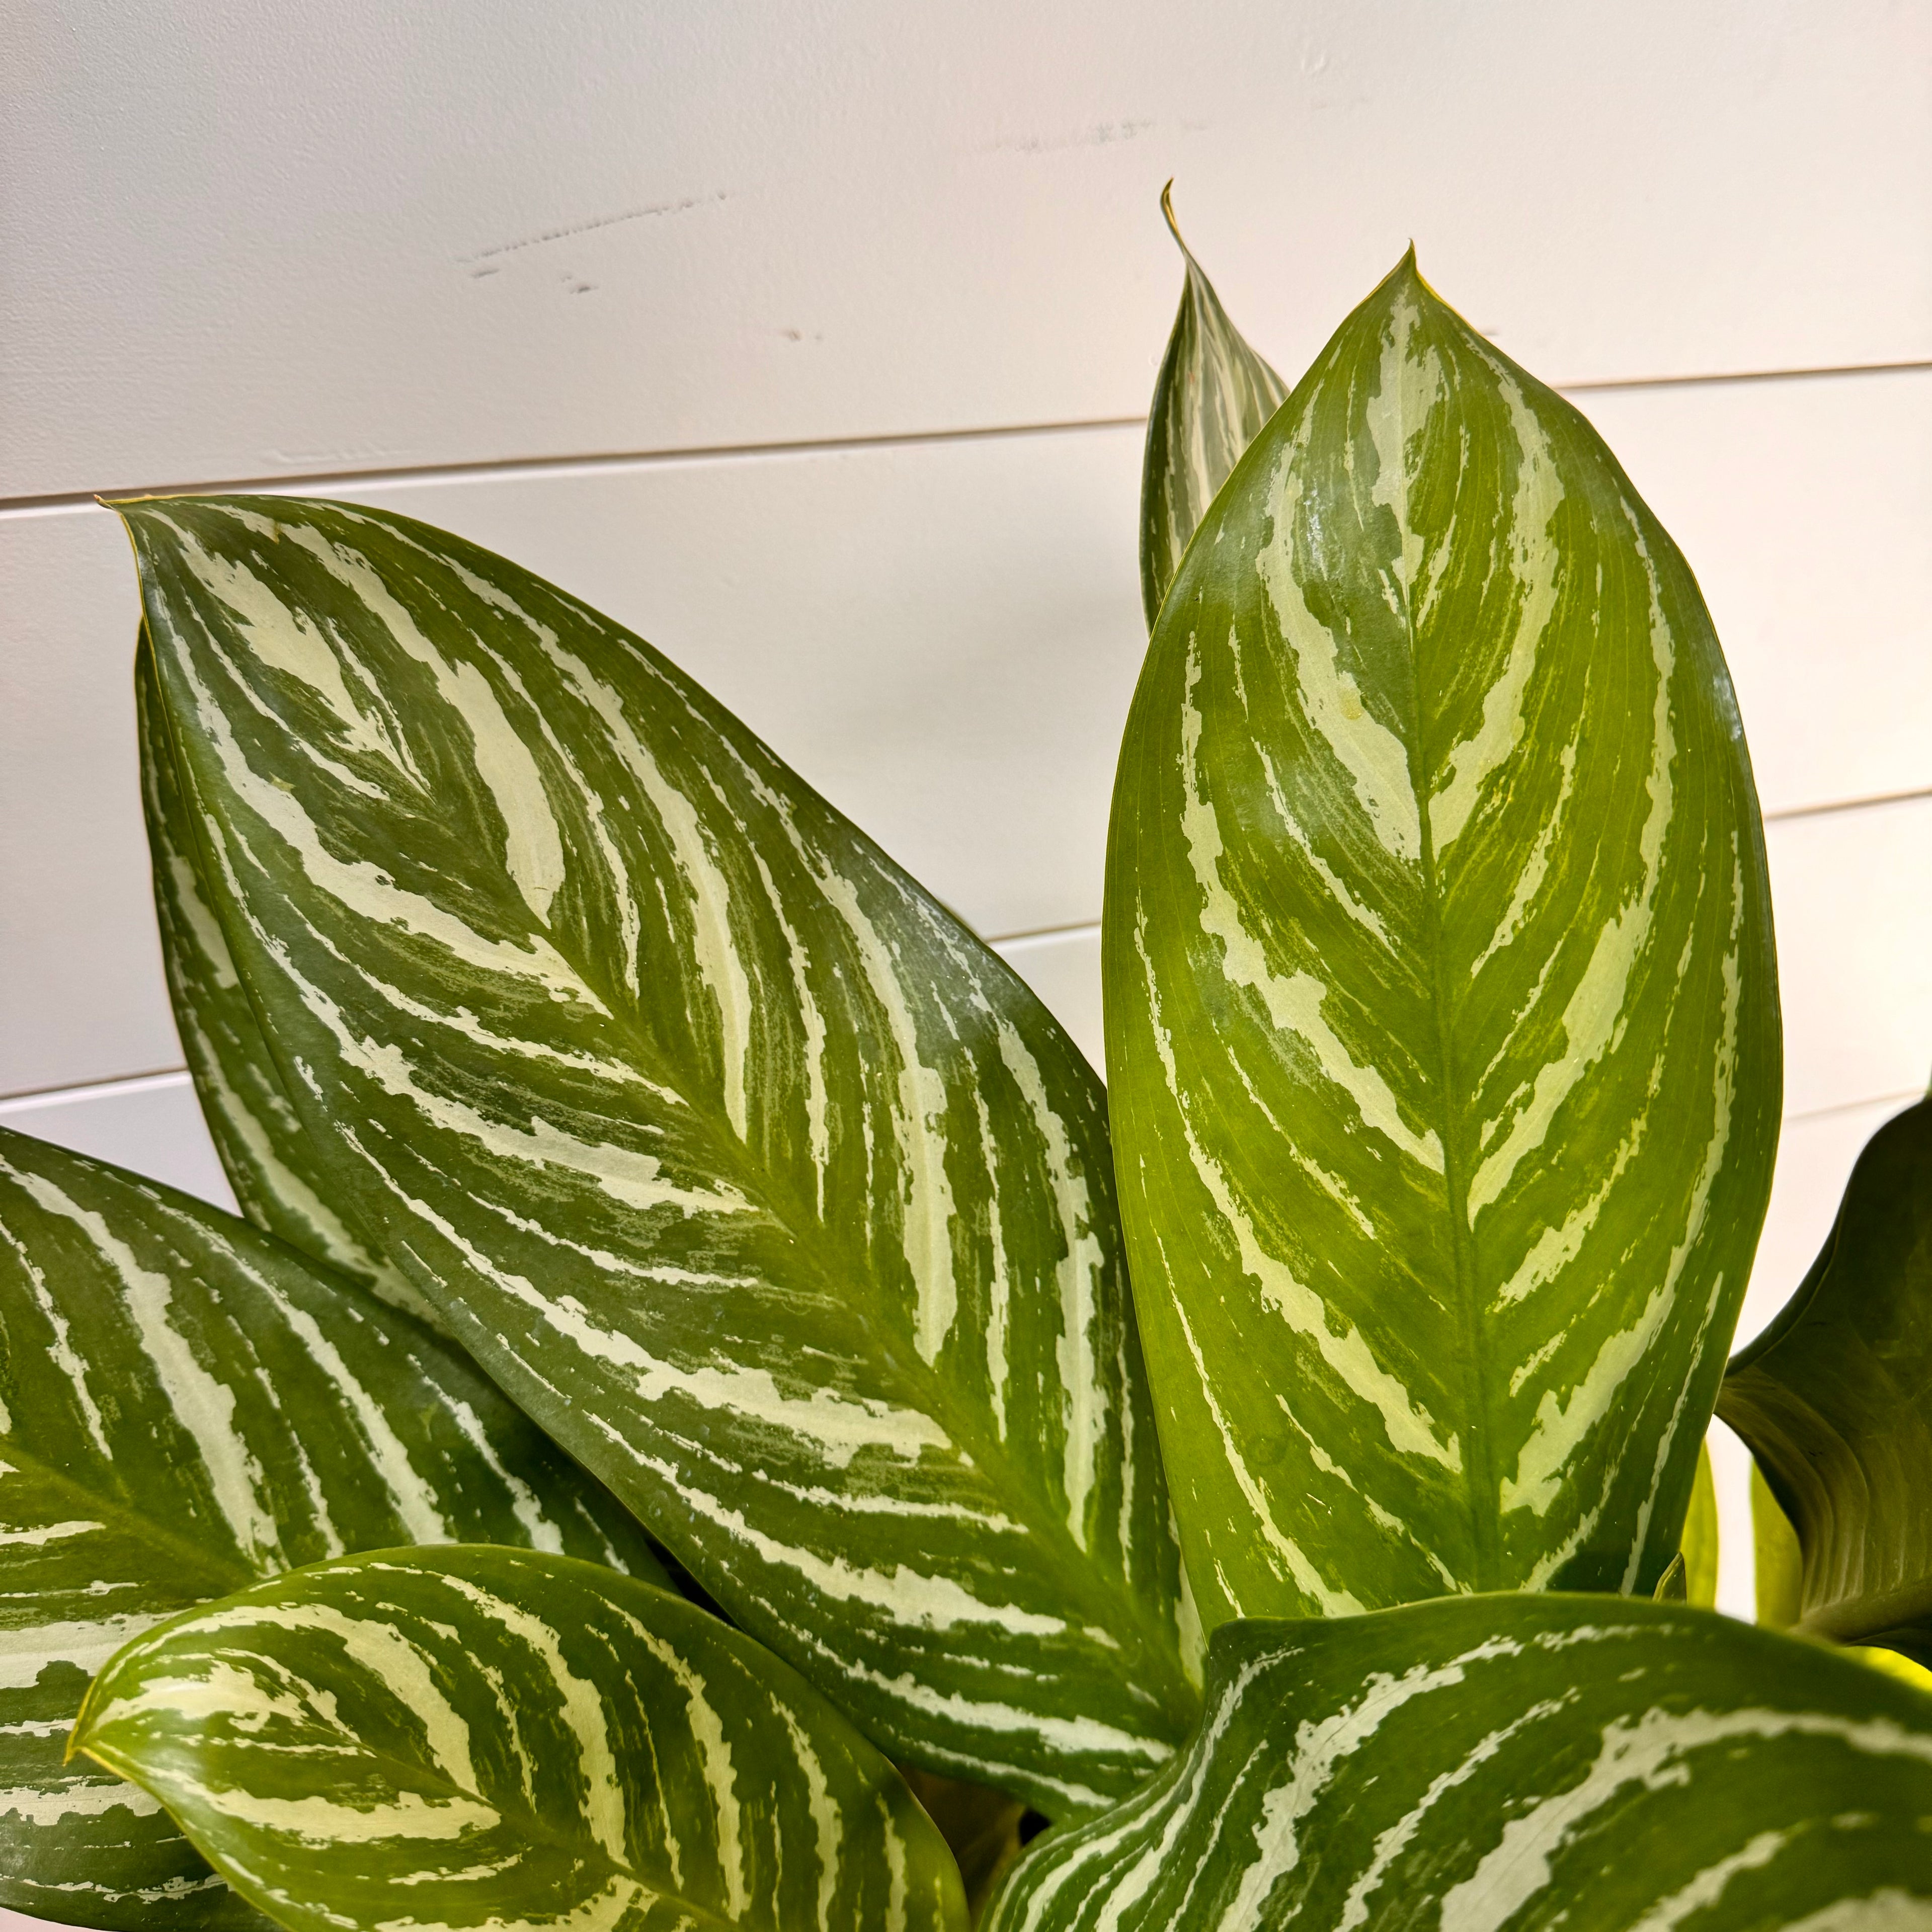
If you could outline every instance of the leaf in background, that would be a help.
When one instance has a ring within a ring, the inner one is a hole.
[[[1797,1534],[1754,1461],[1751,1470],[1750,1490],[1754,1542],[1756,1622],[1770,1628],[1783,1630],[1796,1624],[1802,1613],[1802,1558]]]
[[[1186,264],[1182,298],[1154,388],[1143,466],[1140,555],[1144,609],[1151,630],[1164,596],[1197,526],[1241,455],[1288,394],[1287,386],[1234,328],[1210,284],[1180,236],[1171,203],[1172,182],[1162,190],[1161,209]]]
[[[1342,1614],[1440,1593],[1523,1586],[1649,1592],[1671,1558],[1767,1194],[1780,1096],[1780,1051],[1768,890],[1755,795],[1727,673],[1690,571],[1587,422],[1470,330],[1421,280],[1409,257],[1348,320],[1224,486],[1165,602],[1130,716],[1113,806],[1103,943],[1110,1100],[1138,1315],[1192,1588],[1208,1627],[1233,1615]]]
[[[1928,1664],[1932,1658],[1932,1100],[1910,1107],[1879,1129],[1858,1157],[1825,1249],[1777,1320],[1730,1363],[1719,1399],[1720,1414],[1747,1443],[1797,1535],[1803,1563],[1797,1624],[1803,1631],[1841,1642],[1877,1642]]]
[[[1102,1087],[1061,1030],[1013,974],[718,705],[639,640],[504,560],[401,518],[344,506],[254,496],[126,503],[172,745],[212,858],[201,874],[321,1174],[503,1388],[644,1516],[730,1616],[788,1658],[900,1757],[1019,1795],[1062,1816],[1096,1808],[1164,1762],[1198,1707],[1178,1660],[1178,1558],[1124,1277]]]
[[[1210,1640],[1207,1715],[1192,1747],[1113,1813],[1039,1840],[1016,1869],[988,1922],[989,1932],[1274,1932],[1439,1926],[1446,1932],[1756,1932],[1777,1926],[1903,1932],[1932,1923],[1932,1700],[1826,1651],[1697,1610],[1597,1597],[1528,1595],[1435,1601],[1354,1619],[1224,1624]]]
[[[969,1918],[976,1926],[1003,1877],[1020,1855],[1027,1807],[995,1791],[906,1766],[899,1768],[902,1778],[945,1840],[959,1868],[964,1886]]]
[[[166,1616],[282,1569],[346,1550],[456,1539],[536,1545],[658,1576],[637,1525],[465,1362],[428,1334],[316,1269],[292,1250],[186,1196],[28,1137],[0,1130],[0,1904],[70,1922],[160,1931],[256,1922],[211,1874],[152,1798],[62,1754],[89,1676],[121,1643]]]
[[[1720,1545],[1720,1527],[1712,1466],[1707,1442],[1700,1449],[1680,1546],[1686,1566],[1687,1600],[1694,1606],[1709,1608],[1715,1605]]]
[[[161,1799],[230,1882],[294,1932],[569,1924],[608,1932],[670,1932],[674,1926],[778,1932],[871,1927],[964,1932],[961,1881],[943,1840],[887,1762],[802,1679],[752,1640],[669,1593],[565,1558],[477,1547],[350,1558],[280,1577],[179,1618],[124,1648],[96,1681],[76,1730],[76,1745]]]
[[[153,657],[144,637],[136,653],[135,678],[145,808],[158,921],[173,1012],[205,1118],[244,1218],[434,1326],[442,1328],[442,1317],[404,1274],[382,1258],[370,1237],[350,1228],[312,1156],[201,879],[196,817],[184,793],[155,686]]]

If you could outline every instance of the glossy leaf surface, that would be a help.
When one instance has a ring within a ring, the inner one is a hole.
[[[255,1917],[218,1883],[151,1797],[62,1754],[88,1678],[122,1643],[171,1613],[293,1565],[352,1550],[418,1542],[487,1540],[570,1552],[652,1576],[661,1575],[634,1520],[452,1350],[273,1240],[183,1195],[28,1137],[0,1130],[0,1904],[40,1916],[102,1926],[164,1929],[253,1924]]]
[[[1802,1562],[1796,1622],[1802,1630],[1841,1642],[1877,1642],[1930,1664],[1932,1658],[1932,1101],[1921,1101],[1880,1128],[1860,1155],[1825,1247],[1784,1311],[1728,1368],[1719,1400],[1720,1414],[1748,1444],[1796,1534]]]
[[[964,1898],[946,1844],[892,1768],[825,1700],[756,1642],[674,1595],[573,1560],[481,1547],[352,1558],[286,1576],[178,1619],[123,1650],[100,1674],[76,1732],[78,1746],[162,1799],[230,1882],[293,1932],[560,1924],[612,1932],[964,1931]]]
[[[639,1512],[722,1604],[907,1760],[1007,1790],[1064,1816],[1132,1788],[1185,1734],[1196,1703],[1178,1664],[1178,1559],[1126,1290],[1101,1086],[1062,1031],[1012,974],[715,703],[644,643],[510,563],[407,520],[344,506],[250,497],[128,503],[170,738],[211,859],[200,872],[321,1174],[500,1383]]]
[[[1427,290],[1407,260],[1346,322],[1217,497],[1165,602],[1130,714],[1113,807],[1104,942],[1110,1096],[1138,1309],[1193,1590],[1208,1626],[1232,1615],[1341,1614],[1453,1591],[1570,1586],[1648,1593],[1672,1556],[1767,1193],[1780,1094],[1780,1046],[1765,860],[1749,765],[1723,659],[1689,568],[1582,418],[1492,348]]]
[[[1594,1597],[1526,1594],[1436,1601],[1353,1619],[1224,1624],[1210,1640],[1208,1713],[1195,1744],[1135,1798],[1100,1819],[1040,1840],[1016,1868],[988,1923],[989,1932],[1356,1932],[1362,1927],[1439,1927],[1444,1932],[1758,1931],[1804,1926],[1813,1932],[1917,1932],[1932,1917],[1932,1699],[1824,1649],[1691,1609]]]
[[[1162,194],[1162,210],[1186,264],[1182,298],[1156,381],[1150,409],[1142,477],[1140,556],[1144,608],[1150,629],[1186,548],[1213,499],[1250,444],[1288,394],[1288,386],[1234,329],[1208,279],[1182,238],[1172,208],[1171,182]]]
[[[342,1202],[315,1163],[200,874],[203,856],[156,690],[152,655],[144,639],[136,654],[136,683],[145,812],[152,865],[155,904],[172,1008],[202,1112],[241,1210],[248,1220],[435,1326],[443,1325],[434,1306],[380,1253],[374,1238],[344,1223]]]

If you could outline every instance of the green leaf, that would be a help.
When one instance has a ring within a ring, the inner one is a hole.
[[[1022,1850],[1022,1830],[1028,1808],[994,1790],[906,1766],[899,1768],[907,1784],[944,1838],[960,1870],[970,1920],[977,1926],[1000,1882]]]
[[[166,1929],[254,1924],[256,1918],[215,1880],[152,1798],[62,1754],[88,1677],[121,1643],[168,1615],[292,1565],[352,1550],[462,1538],[567,1550],[653,1578],[660,1575],[637,1525],[464,1361],[426,1332],[311,1266],[292,1250],[182,1194],[24,1136],[0,1131],[0,1904],[46,1917],[104,1927]]]
[[[1796,1624],[1802,1613],[1802,1557],[1796,1533],[1754,1460],[1751,1470],[1750,1495],[1753,1528],[1756,1622],[1772,1629],[1786,1629]]]
[[[211,859],[200,873],[320,1174],[511,1395],[644,1516],[710,1592],[903,1759],[1006,1790],[1064,1816],[1131,1790],[1185,1736],[1198,1701],[1179,1663],[1178,1561],[1127,1294],[1101,1086],[1064,1034],[1012,972],[718,706],[644,643],[512,564],[406,519],[344,506],[256,496],[126,503],[170,735]]]
[[[368,1232],[351,1229],[314,1161],[202,880],[200,843],[156,688],[153,656],[144,636],[136,656],[136,687],[145,809],[152,864],[155,903],[173,1012],[202,1111],[241,1210],[248,1220],[440,1329],[444,1325],[434,1305],[385,1257]]]
[[[1693,1606],[1708,1608],[1715,1604],[1720,1556],[1720,1527],[1712,1466],[1707,1442],[1700,1450],[1689,1507],[1681,1540],[1681,1550],[1686,1566],[1687,1598]]]
[[[1207,1716],[1192,1746],[1134,1798],[1102,1818],[1040,1839],[1015,1871],[988,1921],[988,1932],[1061,1932],[1103,1926],[1123,1932],[1357,1932],[1357,1928],[1441,1927],[1443,1932],[1754,1932],[1778,1927],[1899,1932],[1932,1924],[1932,1699],[1825,1650],[1696,1610],[1591,1596],[1530,1595],[1442,1600],[1350,1619],[1223,1624],[1210,1640]]]
[[[295,1932],[574,1924],[604,1932],[800,1932],[863,1927],[964,1930],[964,1898],[946,1844],[887,1762],[802,1679],[752,1640],[670,1594],[568,1558],[477,1547],[350,1558],[293,1573],[180,1618],[122,1650],[96,1680],[76,1731],[76,1746],[154,1794],[235,1887]]]
[[[1287,386],[1234,329],[1209,281],[1181,237],[1171,203],[1172,182],[1162,190],[1161,209],[1186,262],[1186,278],[1180,304],[1154,388],[1143,468],[1140,556],[1144,608],[1151,630],[1170,582],[1207,508],[1247,447],[1287,395]]]
[[[1727,673],[1689,568],[1584,419],[1477,335],[1425,286],[1408,257],[1349,319],[1223,487],[1164,603],[1130,716],[1113,806],[1103,956],[1113,1128],[1139,1316],[1190,1576],[1208,1626],[1235,1615],[1342,1614],[1448,1592],[1558,1586],[1648,1592],[1671,1558],[1767,1194],[1779,1104],[1780,1048],[1768,888],[1755,795]]]
[[[1877,1642],[1932,1664],[1932,1515],[1926,1504],[1932,1476],[1932,1100],[1910,1108],[1880,1128],[1858,1158],[1827,1243],[1796,1294],[1772,1324],[1730,1363],[1719,1400],[1719,1413],[1747,1443],[1796,1534],[1803,1565],[1796,1619],[1801,1630],[1840,1642]]]

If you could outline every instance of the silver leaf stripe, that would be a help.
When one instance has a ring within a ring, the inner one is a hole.
[[[458,1540],[530,1545],[662,1576],[637,1525],[453,1351],[232,1217],[86,1157],[0,1130],[0,1904],[40,1916],[112,1928],[256,1927],[261,1922],[213,1876],[150,1796],[63,1754],[88,1679],[118,1646],[170,1614],[294,1564],[356,1550]]]
[[[1234,329],[1209,280],[1182,238],[1172,210],[1170,182],[1162,193],[1161,208],[1186,262],[1186,284],[1151,402],[1142,480],[1140,555],[1144,607],[1150,629],[1186,547],[1211,502],[1247,447],[1288,394],[1287,386]]]
[[[986,1932],[1340,1932],[1394,1924],[1424,1932],[1926,1932],[1932,1914],[1932,1701],[1828,1651],[1693,1610],[1592,1597],[1544,1595],[1449,1600],[1321,1624],[1258,1622],[1222,1626],[1210,1642],[1208,1714],[1190,1749],[1133,1798],[1101,1819],[1041,1840],[1011,1874]]]
[[[255,497],[128,503],[170,734],[199,816],[202,881],[320,1174],[514,1398],[635,1508],[728,1608],[908,1760],[1023,1794],[1057,1816],[1095,1808],[1164,1762],[1196,1708],[1181,1666],[1178,1558],[1126,1292],[1101,1087],[1058,1028],[1010,972],[721,708],[639,640],[506,561],[409,520],[343,506]]]
[[[136,655],[136,682],[145,809],[152,862],[154,898],[173,1011],[204,1115],[244,1217],[437,1328],[443,1325],[434,1306],[381,1252],[374,1237],[344,1222],[342,1202],[316,1167],[201,879],[196,816],[186,798],[156,690],[152,656],[144,642]]]
[[[472,1548],[352,1558],[297,1572],[178,1619],[122,1652],[95,1684],[76,1734],[82,1748],[162,1799],[229,1881],[292,1932],[369,1932],[400,1925],[460,1932],[545,1924],[587,1932],[964,1932],[962,1882],[944,1842],[891,1766],[834,1708],[757,1643],[670,1594],[567,1558]]]
[[[1670,1559],[1765,1202],[1780,1095],[1779,1038],[1765,861],[1748,761],[1723,658],[1688,568],[1586,423],[1478,337],[1427,290],[1408,260],[1349,319],[1223,489],[1165,603],[1130,721],[1114,808],[1104,950],[1114,1126],[1144,1343],[1159,1396],[1189,1572],[1204,1616],[1347,1613],[1443,1592],[1565,1586],[1648,1593]]]

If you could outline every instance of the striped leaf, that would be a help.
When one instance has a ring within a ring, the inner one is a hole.
[[[1130,714],[1113,806],[1103,944],[1112,1109],[1137,1304],[1191,1581],[1208,1627],[1231,1616],[1343,1614],[1450,1592],[1556,1586],[1649,1592],[1672,1556],[1767,1193],[1780,1092],[1780,1048],[1768,890],[1754,791],[1727,673],[1688,567],[1583,419],[1472,332],[1421,280],[1408,257],[1346,322],[1217,497],[1165,602]]]
[[[76,1731],[76,1746],[162,1801],[230,1883],[294,1932],[372,1932],[398,1925],[499,1932],[507,1925],[566,1924],[607,1932],[964,1931],[964,1896],[946,1844],[890,1766],[832,1706],[758,1643],[670,1594],[566,1558],[471,1547],[350,1558],[279,1578],[180,1618],[124,1648],[96,1680]]]
[[[1016,1870],[988,1922],[988,1932],[1356,1932],[1358,1928],[1439,1927],[1442,1932],[1922,1932],[1932,1923],[1932,1699],[1827,1651],[1696,1610],[1591,1596],[1522,1595],[1444,1600],[1325,1622],[1236,1622],[1217,1629],[1209,1643],[1208,1712],[1192,1746],[1133,1798],[1097,1820],[1039,1840]]]
[[[1779,1318],[1730,1364],[1719,1399],[1719,1413],[1748,1444],[1796,1535],[1802,1566],[1795,1616],[1800,1631],[1843,1642],[1880,1643],[1932,1664],[1932,1100],[1919,1102],[1880,1127],[1859,1156],[1825,1248]],[[1777,1548],[1775,1523],[1760,1540]]]
[[[1180,236],[1172,206],[1170,182],[1162,192],[1161,209],[1186,264],[1180,304],[1156,383],[1150,410],[1142,478],[1140,558],[1144,608],[1150,630],[1182,556],[1208,506],[1240,457],[1288,394],[1287,386],[1234,328],[1210,284]]]
[[[256,1915],[217,1880],[150,1796],[62,1754],[88,1678],[123,1642],[169,1615],[293,1565],[355,1550],[462,1539],[567,1551],[655,1578],[661,1576],[634,1522],[470,1367],[433,1336],[238,1221],[171,1190],[27,1137],[0,1130],[0,1904],[70,1922],[160,1931],[256,1924]]]
[[[136,654],[136,685],[145,809],[152,864],[154,898],[172,1007],[203,1114],[244,1217],[436,1328],[443,1326],[434,1305],[382,1255],[373,1237],[345,1224],[342,1204],[314,1162],[201,878],[202,850],[155,687],[153,658],[144,638]]]
[[[1694,1606],[1713,1607],[1716,1601],[1720,1544],[1720,1534],[1714,1473],[1707,1442],[1700,1450],[1689,1505],[1681,1541],[1681,1552],[1686,1564],[1686,1600]]]
[[[169,730],[209,860],[200,872],[320,1174],[510,1394],[639,1511],[723,1606],[909,1761],[1005,1789],[1060,1816],[1096,1808],[1165,1761],[1198,1706],[1178,1660],[1178,1562],[1126,1292],[1102,1088],[1063,1033],[1013,974],[718,706],[642,642],[512,564],[408,520],[344,506],[251,497],[127,503]]]

